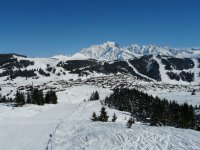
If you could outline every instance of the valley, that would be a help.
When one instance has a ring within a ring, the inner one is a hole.
[[[161,98],[161,100],[175,101],[181,105],[186,103],[195,107],[195,114],[199,117],[200,95],[200,79],[199,75],[200,71],[200,63],[197,57],[186,55],[188,51],[184,50],[175,57],[171,56],[175,54],[175,50],[170,53],[162,53],[170,50],[169,48],[158,51],[158,48],[146,47],[141,48],[137,51],[134,47],[129,53],[114,43],[104,43],[103,45],[91,47],[71,56],[66,56],[60,55],[49,58],[30,58],[22,55],[14,54],[0,54],[0,97],[8,97],[10,101],[0,102],[0,149],[7,150],[20,150],[25,149],[36,150],[50,150],[51,148],[56,150],[73,149],[85,149],[89,150],[98,149],[188,149],[198,149],[200,144],[199,140],[200,136],[200,132],[190,129],[177,128],[170,126],[149,126],[149,124],[141,121],[135,120],[136,121],[131,128],[126,128],[127,120],[131,117],[131,113],[124,111],[120,111],[111,107],[105,106],[109,117],[108,122],[91,122],[91,116],[94,111],[98,114],[106,97],[110,95],[116,89],[135,89],[152,96]],[[45,93],[52,90],[56,92],[58,104],[45,104],[41,106],[30,104],[26,104],[21,107],[14,107],[16,92],[19,91],[25,94],[32,91],[33,89],[37,89]],[[99,93],[100,99],[96,101],[89,101],[91,94],[96,91]],[[116,123],[111,121],[112,116],[115,112],[117,119]],[[99,53],[94,53],[101,50],[103,51],[106,57]],[[186,57],[177,57],[183,54]],[[142,52],[149,55],[138,54]]]

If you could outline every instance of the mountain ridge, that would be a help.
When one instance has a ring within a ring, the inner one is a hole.
[[[100,44],[96,45],[92,45],[87,48],[83,48],[81,49],[77,52],[73,54],[67,55],[60,54],[52,56],[51,58],[54,58],[60,60],[71,60],[90,59],[103,60],[108,61],[121,60],[125,60],[144,56],[145,55],[153,55],[158,56],[156,55],[168,56],[178,58],[200,58],[200,48],[175,48],[168,46],[163,46],[163,47],[150,44],[150,45],[130,44],[131,45],[121,47],[118,43],[107,41],[107,42]],[[10,53],[6,55],[13,55],[15,56],[28,57],[20,54]],[[0,53],[3,54],[5,53]],[[41,57],[36,57],[39,58]]]
[[[101,75],[105,76],[121,74],[124,75],[129,75],[138,79],[149,81],[153,81],[178,84],[191,83],[197,84],[200,83],[200,58],[177,58],[169,56],[153,55],[146,55],[125,60],[108,61],[104,60],[88,59],[74,59],[70,57],[62,57],[58,56],[58,58],[30,58],[22,57],[14,55],[10,55],[0,54],[0,79],[10,81],[14,80],[19,77],[27,79],[28,78],[39,78],[43,79],[52,78],[58,78],[62,79],[71,78],[72,76],[76,76],[76,78],[82,78],[93,76],[97,76]]]
[[[192,49],[194,48],[188,49],[183,49],[168,47],[163,47],[152,45],[146,45],[132,44],[128,46],[124,47],[120,47],[120,45],[114,42],[107,41],[107,42],[97,45],[93,45],[87,48],[82,49],[78,52],[72,55],[72,58],[90,58],[100,60],[107,60],[111,61],[116,60],[124,60],[137,57],[140,57],[144,55],[163,55],[168,56],[181,58],[182,57],[195,58],[200,57],[200,49]]]
[[[180,49],[168,47],[160,47],[152,45],[143,45],[133,44],[129,46],[125,47],[120,47],[120,45],[114,42],[109,42],[98,45],[94,45],[88,48],[82,49],[81,51],[70,56],[59,55],[48,58],[32,58],[12,53],[10,54],[0,54],[0,77],[4,80],[12,80],[18,77],[33,78],[37,78],[39,77],[44,78],[52,76],[56,78],[64,78],[67,76],[90,76],[94,74],[97,76],[100,74],[102,75],[119,74],[128,74],[142,80],[150,81],[154,81],[179,84],[180,83],[200,83],[200,49]]]

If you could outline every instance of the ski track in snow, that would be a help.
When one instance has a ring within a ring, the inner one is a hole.
[[[129,61],[128,59],[127,61],[126,61],[131,68],[132,68],[135,73],[147,79],[155,81],[154,79],[150,78],[149,77],[142,74],[138,72],[138,71]]]
[[[199,63],[197,59],[193,59],[193,61],[195,65],[193,69],[194,75],[194,80],[195,78],[194,82],[196,83],[199,83],[200,81],[199,76],[200,72]]]
[[[168,149],[172,150],[176,149],[183,150],[189,150],[187,149],[198,150],[200,143],[199,137],[200,133],[190,130],[182,129],[178,129],[171,127],[151,127],[143,125],[136,125],[138,124],[133,125],[131,129],[127,129],[125,126],[125,123],[113,123],[109,122],[107,123],[84,121],[70,121],[72,122],[67,121],[62,123],[60,127],[57,131],[53,139],[53,148],[56,150],[72,149],[76,150],[83,149],[92,150],[96,149],[103,150],[127,150],[131,149],[138,150],[155,150]]]
[[[51,142],[52,144],[52,139],[55,134],[56,131],[59,127],[62,122],[61,118],[59,122],[57,125],[52,134],[48,135],[50,136],[49,140],[47,144],[47,146],[45,150],[48,150],[50,146],[52,149],[52,145]]]
[[[166,72],[165,67],[162,63],[160,59],[159,59],[155,56],[153,56],[153,58],[159,65],[161,78],[162,82],[164,82],[169,83],[173,81],[171,80],[170,79],[166,73],[167,71]]]

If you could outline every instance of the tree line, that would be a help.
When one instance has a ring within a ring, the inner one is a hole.
[[[27,104],[31,104],[44,105],[45,103],[48,104],[57,104],[57,97],[56,92],[51,90],[46,92],[46,94],[43,93],[43,91],[36,88],[31,92],[29,92],[26,94],[23,93],[18,91],[17,92],[15,97],[14,100],[16,104],[16,106],[22,106],[27,103]]]
[[[90,118],[93,122],[94,121],[109,122],[108,121],[109,116],[107,115],[106,108],[103,106],[100,111],[100,115],[98,117],[95,112],[92,113],[92,117]],[[134,122],[134,119],[132,117],[130,118],[129,118],[126,124],[127,129],[128,128],[132,128],[131,127]],[[112,122],[116,122],[117,118],[116,114],[114,113],[111,120]]]
[[[0,93],[0,103],[13,102],[13,99],[11,98],[7,98],[6,96],[2,96]]]
[[[104,107],[102,107],[100,111],[100,115],[98,117],[94,111],[92,114],[91,120],[94,121],[108,122],[108,120],[109,116],[107,115],[106,108]],[[115,122],[117,119],[117,117],[115,113],[114,113],[112,117],[112,120],[110,121]]]
[[[113,93],[108,97],[105,98],[105,103],[108,107],[116,109],[122,111],[126,111],[131,113],[132,117],[136,118],[138,121],[150,123],[150,125],[155,126],[163,126],[161,125],[172,126],[182,128],[186,128],[200,130],[200,117],[199,119],[197,115],[196,117],[194,110],[196,109],[191,105],[186,104],[188,103],[178,104],[177,102],[173,101],[170,102],[165,99],[161,99],[157,97],[150,96],[147,94],[142,92],[135,89],[129,89],[125,88],[127,89],[115,89]]]

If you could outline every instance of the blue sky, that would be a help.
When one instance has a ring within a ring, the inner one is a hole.
[[[108,41],[113,41],[118,43],[122,46],[128,45],[133,43],[144,44],[153,44],[161,46],[186,47],[196,47],[200,46],[200,0],[0,0],[0,53],[6,53],[13,52],[31,56],[52,56],[56,54],[71,54],[76,52],[82,48],[84,48],[94,44],[99,44]]]

